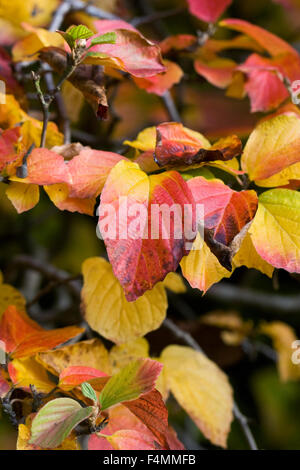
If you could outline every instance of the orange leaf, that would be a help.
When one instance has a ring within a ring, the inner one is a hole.
[[[281,54],[290,53],[297,57],[299,56],[296,50],[286,42],[277,36],[264,29],[260,27],[243,20],[230,18],[224,20],[220,22],[220,25],[240,32],[246,34],[257,41],[269,54],[273,56]]]
[[[76,327],[69,327],[48,331],[43,329],[35,322],[28,317],[26,313],[17,311],[16,306],[10,306],[3,314],[0,325],[0,339],[6,344],[6,352],[11,353],[11,357],[18,358],[26,356],[30,356],[38,352],[49,350],[60,344],[65,342],[81,333],[84,329]]]
[[[62,371],[59,377],[59,387],[65,390],[71,389],[79,385],[84,382],[95,378],[102,377],[107,377],[106,373],[92,367],[80,366],[70,366]]]
[[[134,77],[134,81],[138,86],[140,88],[145,89],[149,93],[153,93],[157,95],[161,96],[174,85],[180,82],[183,75],[182,69],[174,62],[173,62],[164,59],[163,63],[166,68],[165,72],[160,73],[151,77],[142,78],[138,77]]]

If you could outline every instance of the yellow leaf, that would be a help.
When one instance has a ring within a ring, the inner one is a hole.
[[[271,278],[274,270],[274,267],[261,258],[254,246],[248,231],[243,240],[239,250],[233,259],[233,265],[236,267],[245,266],[249,268],[253,268],[258,270],[265,274]]]
[[[38,392],[49,393],[55,387],[55,383],[51,382],[45,369],[32,357],[27,357],[20,359],[15,359],[9,363],[8,368],[11,380],[16,385],[21,388],[29,389],[30,385],[34,385]]]
[[[290,272],[300,272],[300,193],[289,189],[274,189],[265,192],[259,196],[259,203],[257,212],[251,225],[249,231],[254,246],[259,255],[266,261],[274,267],[284,269]]]
[[[111,371],[109,360],[108,352],[102,342],[98,339],[93,339],[89,340],[83,341],[51,351],[43,353],[39,353],[36,357],[36,360],[52,374],[59,376],[62,371],[68,367],[75,366],[82,366],[89,367],[100,370],[110,375]]]
[[[245,337],[249,335],[253,328],[253,322],[250,320],[247,321],[242,319],[237,312],[231,311],[233,312],[213,311],[201,317],[200,321],[205,324],[217,327],[223,330],[221,334],[222,339],[224,342],[226,344],[235,346],[241,344]]]
[[[33,142],[38,148],[40,144],[41,135],[43,124],[42,122],[30,116],[21,108],[19,103],[13,95],[6,95],[6,104],[0,104],[0,127],[6,129],[22,124],[21,131],[22,138],[20,143],[24,149],[28,149]],[[51,148],[56,145],[63,145],[63,135],[59,132],[56,123],[50,122],[47,129],[46,147]]]
[[[183,258],[180,264],[184,276],[193,288],[197,288],[205,293],[213,284],[218,282],[223,278],[229,278],[232,273],[226,270],[219,262],[215,255],[210,250],[205,242],[201,238],[199,233],[194,241],[193,248],[187,256]]]
[[[278,354],[278,358],[277,365],[280,377],[282,381],[295,380],[300,380],[300,364],[294,364],[292,360],[292,355],[294,350],[292,345],[297,339],[294,329],[282,322],[277,321],[269,323],[264,323],[259,327],[260,332],[268,336],[272,339],[274,347]]]
[[[12,286],[8,284],[3,284],[3,279],[1,271],[0,273],[0,318],[3,313],[7,308],[7,307],[11,305],[15,305],[18,310],[24,311],[25,309],[26,301],[22,294],[16,289]]]
[[[39,187],[38,185],[22,183],[18,182],[11,182],[8,187],[6,191],[6,195],[13,205],[19,214],[32,208],[39,202]]]
[[[161,360],[164,365],[167,383],[172,393],[178,402],[190,416],[202,432],[213,444],[226,447],[227,438],[230,430],[230,426],[233,418],[233,393],[227,377],[216,365],[201,353],[187,347],[172,345],[164,349],[161,356]]]
[[[295,113],[278,115],[270,119],[260,122],[251,134],[245,146],[241,161],[243,170],[247,172],[251,180],[258,182],[261,180],[265,180],[280,172],[286,168],[300,161],[300,119]]]
[[[153,150],[155,149],[156,141],[156,128],[154,125],[153,127],[149,127],[140,132],[137,137],[136,140],[132,141],[125,140],[122,145],[127,145],[142,151],[146,151]]]
[[[148,341],[144,338],[139,338],[135,340],[128,343],[113,346],[109,354],[109,358],[111,365],[113,374],[117,373],[124,367],[130,363],[138,358],[145,358],[149,357],[149,345]]]
[[[110,264],[102,258],[93,257],[86,260],[83,264],[82,270],[84,278],[84,284],[82,292],[82,301],[85,317],[91,328],[106,338],[118,344],[131,341],[146,334],[150,331],[157,329],[161,324],[165,318],[167,306],[167,299],[164,286],[160,283],[133,302],[127,302],[121,285],[114,275]]]
[[[21,23],[27,23],[38,26],[41,25],[46,25],[51,19],[53,13],[59,4],[59,0],[39,0],[38,2],[35,0],[12,0],[1,0],[0,5],[0,17],[7,20],[15,25],[19,27]]]
[[[179,274],[173,272],[169,272],[163,282],[164,287],[177,294],[185,293],[186,291],[186,287],[182,278]]]
[[[68,81],[65,81],[62,87],[62,94],[64,101],[68,117],[74,123],[78,122],[82,108],[85,102],[83,94]]]
[[[64,41],[61,35],[55,32],[51,32],[41,28],[30,28],[26,28],[29,34],[25,37],[17,42],[14,46],[12,50],[12,56],[14,61],[17,62],[29,60],[34,60],[38,59],[38,51],[45,47],[51,47],[49,46],[64,48]]]

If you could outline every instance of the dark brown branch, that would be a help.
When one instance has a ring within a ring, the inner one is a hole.
[[[256,290],[224,282],[215,285],[210,288],[206,294],[206,297],[227,305],[245,305],[250,308],[261,310],[259,311],[269,312],[270,316],[274,316],[274,314],[298,314],[300,310],[300,295],[283,295],[270,293],[266,293]]]
[[[136,27],[141,25],[143,24],[147,24],[163,19],[176,15],[186,10],[182,7],[178,7],[173,9],[161,11],[154,12],[144,16],[134,18],[131,22],[132,25]]]
[[[20,255],[13,258],[11,264],[10,269],[14,266],[21,266],[25,268],[40,272],[44,276],[51,281],[57,281],[55,282],[65,283],[67,280],[67,283],[72,292],[76,297],[80,297],[82,283],[77,280],[70,280],[70,274],[42,261],[38,260],[26,255]]]

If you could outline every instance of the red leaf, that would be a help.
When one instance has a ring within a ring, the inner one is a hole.
[[[208,22],[215,22],[221,15],[230,4],[231,4],[232,0],[187,0],[188,2],[190,12],[197,17],[202,20]]]
[[[213,230],[214,238],[218,243],[228,246],[245,225],[252,220],[257,210],[258,200],[255,191],[243,191],[237,192],[231,189],[220,180],[207,180],[201,176],[188,180],[188,185],[192,192],[194,198],[197,204],[203,204],[204,208],[204,219],[205,227],[209,230]]]
[[[155,151],[155,160],[159,166],[163,166],[170,165],[180,167],[184,165],[192,165],[221,160],[225,161],[230,160],[241,153],[242,147],[240,140],[235,136],[228,137],[227,139],[222,139],[210,147],[209,142],[200,134],[183,127],[181,123],[171,123],[162,123],[157,128],[157,139]]]
[[[20,127],[16,127],[3,131],[0,130],[0,172],[5,168],[6,164],[12,162],[18,158],[18,155],[16,150],[16,146],[21,134],[20,131]]]
[[[169,271],[175,271],[183,255],[187,253],[186,246],[186,240],[183,229],[183,222],[184,204],[192,210],[186,216],[192,218],[192,212],[194,208],[194,202],[188,186],[179,173],[174,171],[148,177],[135,163],[122,161],[113,168],[106,182],[101,198],[99,226],[105,242],[109,258],[116,276],[123,287],[128,301],[135,300],[158,282],[163,280]],[[159,208],[162,203],[170,208],[175,203],[175,214],[171,221],[169,231],[161,212],[151,217],[152,205]],[[130,208],[135,209],[137,202],[143,213],[130,216]],[[116,234],[111,235],[107,232],[107,228],[116,227]],[[127,217],[127,225],[119,215],[125,213]],[[182,236],[175,236],[176,231],[181,231]],[[107,213],[106,208],[115,209]],[[154,237],[152,224],[156,232]],[[123,204],[125,198],[127,209]],[[145,231],[149,232],[147,237]]]
[[[125,406],[138,418],[144,423],[157,439],[162,448],[174,450],[183,449],[182,444],[178,440],[175,434],[168,426],[168,412],[160,393],[155,389],[136,400],[124,403]]]
[[[165,68],[162,62],[160,50],[160,47],[149,41],[133,27],[127,23],[122,21],[108,20],[101,20],[94,23],[98,33],[103,34],[109,31],[115,31],[116,35],[116,42],[112,44],[95,45],[90,51],[105,54],[109,57],[119,59],[116,63],[112,62],[110,65],[121,69],[137,77],[149,77],[165,71]]]
[[[66,389],[73,388],[79,385],[84,382],[97,378],[102,377],[107,377],[107,374],[97,369],[91,367],[81,366],[70,366],[62,371],[59,377],[59,384],[60,388]]]

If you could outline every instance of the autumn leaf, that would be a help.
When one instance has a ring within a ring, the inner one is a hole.
[[[58,398],[49,402],[42,408],[40,410],[32,421],[31,436],[29,443],[45,448],[54,448],[59,446],[67,437],[77,424],[86,419],[93,413],[93,407],[82,408],[78,402],[69,398]]]
[[[187,183],[197,204],[203,204],[204,214],[204,224],[206,229],[213,230],[213,236],[215,240],[228,246],[237,234],[242,230],[245,225],[253,219],[257,209],[258,200],[255,191],[242,191],[238,192],[231,189],[220,180],[207,180],[200,176],[190,179]]]
[[[246,34],[252,38],[265,50],[272,56],[289,53],[294,55],[298,61],[298,54],[296,50],[285,41],[280,38],[279,37],[260,27],[244,20],[230,18],[222,20],[219,24],[224,27]]]
[[[138,86],[139,88],[144,89],[149,93],[153,93],[159,96],[163,96],[165,92],[172,88],[174,85],[179,83],[183,76],[183,72],[179,65],[174,62],[166,60],[163,60],[163,63],[166,68],[165,71],[151,77],[139,78],[141,77],[133,77],[134,81]]]
[[[168,272],[175,271],[181,258],[187,253],[185,245],[187,240],[182,227],[183,221],[182,214],[185,204],[187,210],[186,216],[190,223],[192,230],[194,202],[187,185],[179,173],[170,171],[161,174],[148,176],[140,170],[137,164],[123,161],[118,163],[111,172],[107,180],[102,193],[100,209],[99,228],[104,239],[110,261],[116,276],[123,287],[128,301],[134,301],[149,289],[153,288],[156,283],[164,279]],[[127,228],[114,221],[115,213],[119,214],[123,210],[122,203],[124,196],[130,213],[130,206],[137,203],[145,209],[137,216],[128,216]],[[176,209],[170,228],[161,211],[155,216],[152,209],[152,205],[159,205],[163,201],[165,205]],[[110,237],[109,232],[115,226],[117,233]],[[105,212],[107,206],[114,207],[114,211]],[[126,229],[128,240],[124,238]],[[103,217],[101,211],[104,206]],[[147,230],[148,237],[144,237]]]
[[[25,24],[25,29],[28,34],[26,36],[15,43],[12,49],[12,57],[15,62],[19,62],[29,60],[37,60],[39,51],[43,48],[46,48],[51,46],[60,48],[64,46],[64,42],[61,36],[56,32],[49,31],[45,29],[41,28],[36,28]]]
[[[195,242],[194,240],[193,248],[187,256],[183,258],[180,264],[183,275],[188,281],[191,287],[199,289],[205,293],[213,284],[218,282],[225,277],[228,278],[231,276],[232,272],[223,267],[204,241],[198,233]]]
[[[168,412],[161,395],[157,390],[153,390],[145,394],[136,400],[133,400],[129,402],[124,402],[124,404],[135,416],[139,418],[144,425],[151,431],[156,438],[158,443],[165,449],[174,448],[171,444],[175,444],[175,447],[182,448],[178,440],[176,443],[174,439],[172,443],[169,439],[171,435],[168,425]]]
[[[0,399],[2,399],[7,394],[10,389],[10,385],[6,379],[4,375],[4,372],[1,368],[0,370]]]
[[[93,109],[97,118],[102,119],[106,119],[108,115],[108,104],[106,94],[102,82],[102,74],[97,73],[97,67],[80,64],[68,79],[72,85],[78,89],[84,96]],[[41,49],[39,54],[39,58],[50,65],[55,71],[59,72],[67,68],[67,53],[62,49],[51,47]]]
[[[146,426],[143,421],[139,419],[123,405],[117,405],[108,410],[109,416],[108,424],[103,431],[103,436],[100,434],[94,434],[89,437],[88,446],[89,450],[112,450],[113,448],[109,441],[108,437],[120,431],[128,430],[136,432],[143,435],[147,442],[151,441],[152,442],[156,441],[156,437]],[[132,442],[133,450],[137,444],[137,443]],[[129,403],[135,403],[133,401]]]
[[[107,377],[106,373],[94,368],[85,366],[69,366],[62,371],[59,377],[59,387],[64,390],[69,390],[76,387],[84,382],[91,380],[98,377]]]
[[[226,375],[211,361],[201,353],[188,347],[171,345],[164,349],[161,356],[162,361],[166,370],[166,374],[168,385],[179,404],[183,407],[206,437],[214,444],[222,447],[226,447],[226,443],[233,417],[233,403],[232,390]]]
[[[161,324],[165,317],[167,306],[167,300],[165,290],[163,285],[159,284],[139,298],[134,302],[127,302],[121,285],[114,275],[110,264],[102,258],[90,258],[84,261],[82,269],[84,278],[84,284],[82,292],[82,305],[85,317],[90,327],[106,338],[118,344],[123,343],[144,335],[148,332],[158,328]]]
[[[38,204],[40,196],[39,189],[38,185],[22,183],[20,182],[14,182],[12,181],[9,185],[6,191],[6,195],[13,205],[19,214],[29,210],[36,206]]]
[[[249,231],[254,246],[259,255],[266,261],[274,267],[284,269],[290,272],[300,272],[300,248],[298,235],[300,220],[299,212],[300,206],[300,194],[295,191],[287,189],[274,189],[265,192],[259,196],[259,201],[258,210]]]
[[[135,340],[125,343],[119,345],[115,345],[110,349],[109,356],[109,360],[114,374],[118,372],[132,361],[136,360],[138,358],[144,358],[149,357],[149,345],[148,341],[144,338],[139,338]]]
[[[102,411],[118,403],[135,399],[144,394],[154,389],[156,380],[161,371],[162,366],[159,362],[149,359],[137,359],[126,366],[118,373],[110,378],[99,395],[99,401]]]
[[[16,289],[12,286],[8,284],[3,283],[3,276],[0,270],[0,321],[2,316],[2,315],[10,305],[15,305],[18,310],[25,310],[26,300],[22,294]]]
[[[274,267],[263,259],[261,257],[256,250],[253,244],[252,239],[248,231],[243,240],[241,244],[239,249],[233,258],[233,263],[232,261],[233,267],[247,266],[245,267],[249,268],[253,268],[258,270],[272,279],[272,276],[274,271]]]
[[[136,77],[150,77],[166,71],[162,61],[159,47],[147,39],[133,27],[124,21],[105,20],[95,21],[94,24],[98,34],[103,34],[113,31],[116,33],[116,40],[114,44],[103,44],[94,46],[89,50],[92,54],[84,61],[87,63],[108,66],[125,71]],[[93,36],[92,40],[98,36]]]
[[[0,129],[0,171],[2,171],[8,163],[10,163],[18,158],[17,151],[17,143],[21,136],[20,127],[16,127],[2,131]]]
[[[155,161],[160,166],[171,165],[183,170],[185,164],[193,168],[205,163],[231,160],[241,153],[242,148],[240,140],[237,136],[232,136],[225,139],[221,139],[213,145],[208,142],[205,137],[198,133],[182,126],[181,123],[164,123],[157,126],[156,144],[155,151]]]
[[[43,450],[42,448],[36,445],[29,443],[31,436],[31,428],[33,416],[29,415],[26,420],[26,424],[19,424],[18,431],[17,445],[16,448],[18,450]],[[77,441],[76,435],[73,430],[68,437],[62,442],[60,446],[56,447],[55,450],[80,450]]]
[[[22,138],[21,142],[24,149],[28,150],[33,143],[37,147],[40,145],[43,123],[27,114],[21,107],[20,104],[13,95],[6,95],[6,104],[0,104],[0,127],[9,128],[21,125],[20,130],[20,134]],[[46,147],[50,148],[56,145],[62,145],[63,141],[63,135],[59,132],[56,124],[50,121],[47,128],[46,141]]]
[[[32,357],[24,357],[26,358],[14,359],[8,365],[8,370],[10,378],[15,386],[22,388],[28,391],[30,390],[30,385],[34,385],[38,392],[45,393],[49,393],[55,388],[56,384],[50,380],[46,370]]]
[[[256,193],[253,191],[245,191],[237,192],[228,187],[220,180],[207,180],[200,176],[189,180],[188,185],[191,190],[196,204],[203,205],[204,215],[204,240],[214,255],[215,255],[222,266],[231,271],[232,267],[232,259],[240,247],[240,245],[247,231],[247,225],[253,218],[256,212],[258,202]],[[190,260],[194,260],[198,259],[201,264],[200,258],[198,254],[192,254]],[[211,258],[214,274],[217,267]],[[194,273],[191,278],[195,286]],[[191,274],[187,269],[186,273],[190,278]],[[199,283],[199,269],[197,275]]]
[[[111,374],[111,368],[109,362],[109,357],[108,352],[103,343],[97,338],[90,339],[92,340],[81,341],[77,343],[61,347],[61,348],[46,352],[42,352],[36,355],[36,360],[53,375],[59,376],[66,368],[76,366],[89,367],[100,370],[109,375]]]
[[[251,180],[254,180],[258,185],[263,184],[265,180],[279,173],[286,168],[300,161],[300,118],[295,114],[282,114],[261,122],[257,126],[251,134],[245,146],[241,161],[242,167],[248,174]]]
[[[210,22],[215,22],[228,6],[231,4],[232,0],[201,0],[201,3],[197,0],[187,0],[190,12],[198,18],[209,23]]]
[[[259,327],[259,332],[271,338],[275,349],[278,355],[278,360],[277,365],[280,377],[280,379],[284,382],[291,380],[300,380],[300,369],[299,364],[297,364],[292,361],[293,345],[297,338],[294,329],[287,324],[279,321],[275,321],[269,323],[263,322]]]
[[[143,434],[138,432],[134,430],[121,430],[111,435],[106,437],[107,441],[112,445],[113,449],[118,450],[156,450],[157,448],[154,441]]]
[[[6,348],[6,352],[10,353],[11,357],[18,358],[26,356],[30,356],[38,352],[46,351],[80,334],[84,329],[76,327],[69,327],[53,330],[45,330],[27,316],[25,312],[17,310],[16,306],[11,306],[6,309],[2,316],[0,326],[0,339],[5,342]]]
[[[202,76],[210,83],[217,87],[221,88],[225,88],[231,84],[234,77],[234,73],[237,69],[237,63],[231,59],[214,56],[207,58],[198,55],[194,62],[194,66],[195,70],[198,74]]]
[[[236,69],[243,72],[247,75],[247,80],[244,86],[245,91],[247,92],[251,102],[251,112],[268,111],[277,108],[283,101],[289,97],[289,93],[282,80],[282,76],[286,75],[284,68],[274,59],[262,57],[256,54],[253,54],[248,57],[246,61]],[[293,60],[293,56],[289,56],[290,60]]]

